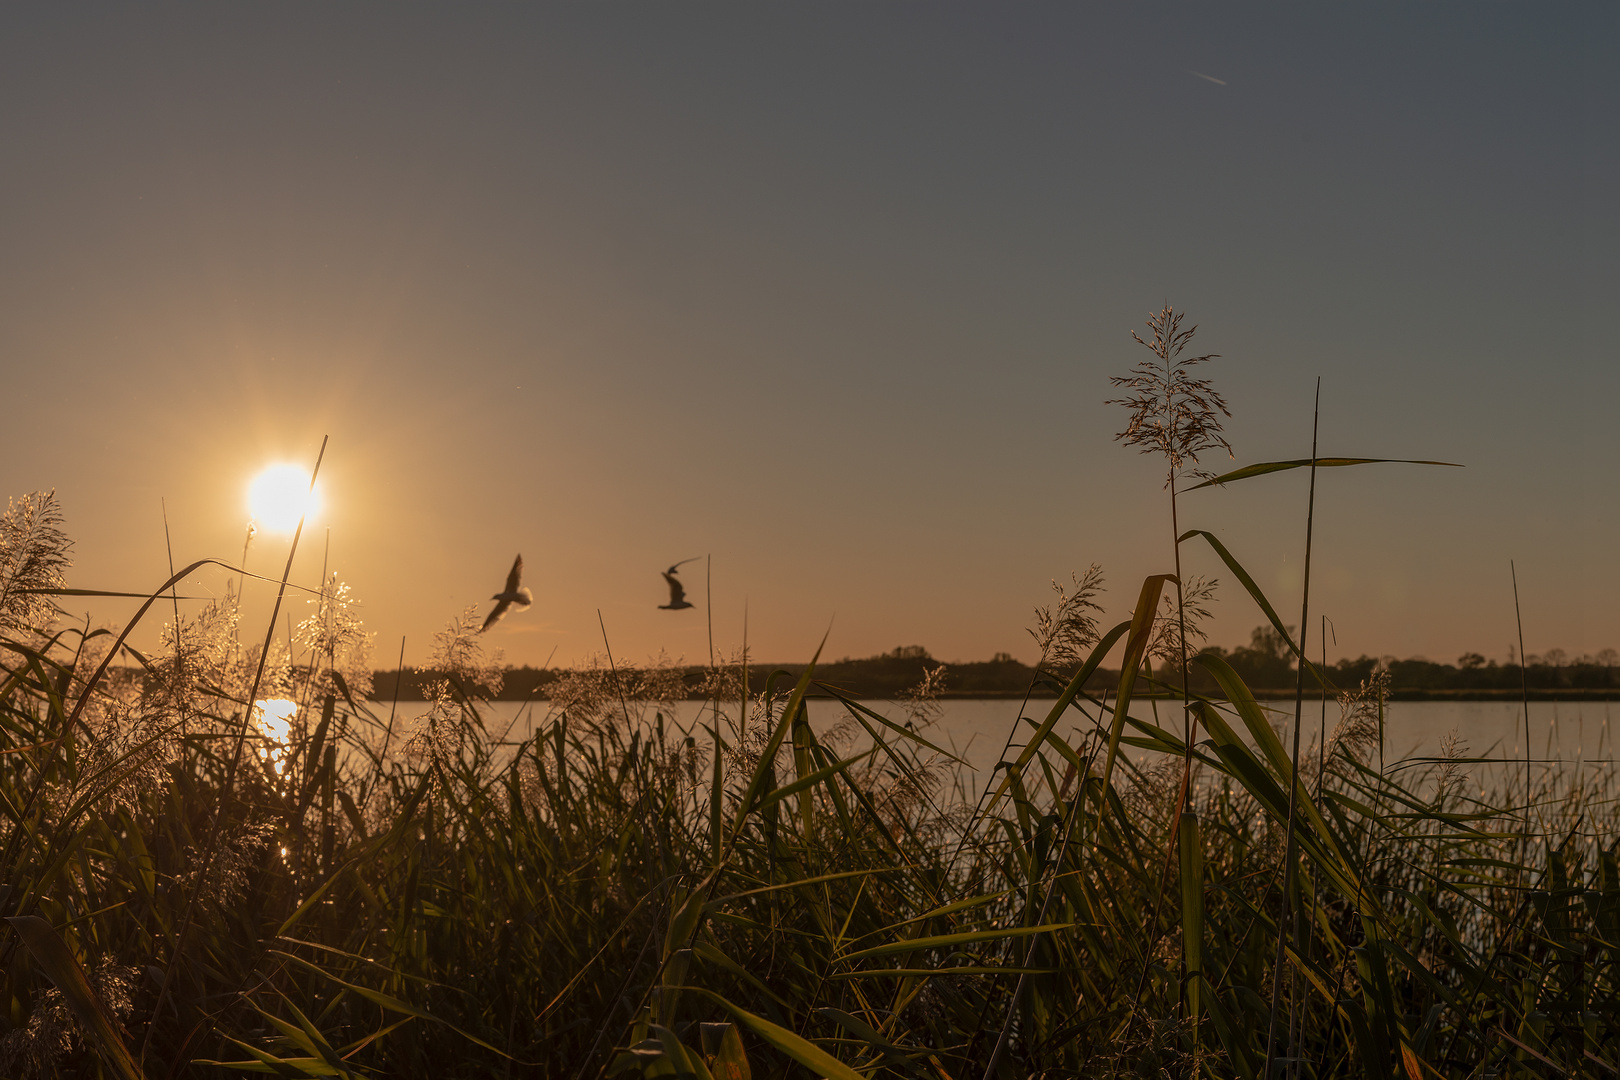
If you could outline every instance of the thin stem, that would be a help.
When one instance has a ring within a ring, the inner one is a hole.
[[[1183,576],[1180,555],[1180,535],[1174,472],[1169,483],[1172,514],[1173,545],[1176,580],[1179,632],[1179,648],[1182,683],[1183,723],[1185,746],[1184,755],[1185,769],[1189,778],[1192,759],[1192,717],[1189,705],[1189,658],[1187,654],[1187,629],[1185,616]]]
[[[1270,1080],[1276,1056],[1277,1019],[1287,942],[1296,928],[1290,925],[1289,915],[1297,921],[1294,899],[1296,871],[1296,842],[1295,829],[1300,782],[1298,774],[1303,698],[1303,684],[1306,666],[1305,651],[1308,629],[1309,593],[1314,518],[1314,497],[1319,419],[1320,377],[1317,382],[1316,402],[1313,414],[1313,434],[1307,520],[1307,529],[1298,662],[1297,668],[1293,747],[1284,867],[1284,917],[1280,918],[1273,970],[1273,977],[1268,1022],[1266,1059],[1263,1078]],[[1294,1056],[1291,1045],[1287,1054],[1291,1063]]]
[[[1528,705],[1527,672],[1527,659],[1525,654],[1521,612],[1516,580],[1516,567],[1510,559],[1510,573],[1512,577],[1519,651],[1519,664],[1521,676],[1521,697],[1525,736],[1525,766],[1524,771],[1525,789],[1524,826],[1520,837],[1521,849],[1527,844],[1530,830],[1530,806],[1532,799],[1531,760],[1530,753],[1531,729]]]
[[[1166,840],[1166,857],[1154,905],[1155,919],[1164,890],[1167,884],[1170,858],[1181,842],[1180,819],[1186,811],[1189,800],[1195,723],[1189,697],[1189,659],[1187,653],[1187,628],[1185,616],[1184,590],[1180,551],[1180,539],[1175,472],[1172,468],[1168,482],[1172,514],[1172,527],[1179,633],[1178,649],[1180,662],[1184,742],[1183,759],[1183,772],[1176,809],[1170,820],[1171,837]],[[1183,948],[1183,964],[1185,964],[1185,942]],[[1141,988],[1139,983],[1137,998]]]
[[[1305,947],[1303,955],[1309,956],[1313,949],[1317,922],[1316,915],[1320,901],[1321,872],[1319,867],[1313,865],[1311,872],[1311,901],[1306,923]],[[1318,777],[1315,796],[1320,801],[1325,779],[1326,722],[1328,687],[1324,676],[1318,680],[1321,684],[1321,716],[1319,736]],[[1290,1015],[1290,1045],[1297,1045],[1304,1018],[1304,1010],[1301,1003],[1292,1003]],[[1320,643],[1321,672],[1325,674],[1327,667],[1326,649],[1329,621],[1325,614],[1321,619]]]

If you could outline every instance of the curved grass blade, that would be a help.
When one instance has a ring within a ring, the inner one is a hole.
[[[330,1076],[353,1076],[353,1072],[337,1072],[317,1057],[289,1058],[278,1058],[243,1041],[227,1035],[226,1040],[252,1055],[252,1060],[227,1061],[203,1058],[193,1059],[190,1064],[237,1071],[271,1074],[288,1078],[318,1078]]]
[[[844,692],[825,684],[817,683],[818,688],[827,691],[850,711],[856,720],[863,722],[862,714],[889,728],[901,736],[918,744],[960,765],[968,764],[963,759],[924,738],[920,734],[893,721],[856,701],[845,696]],[[876,738],[876,733],[872,732],[869,725],[865,725]]]
[[[814,1044],[791,1031],[744,1009],[715,993],[694,987],[693,992],[713,1000],[762,1040],[801,1065],[812,1070],[813,1074],[831,1080],[867,1080],[863,1076]]]
[[[1110,789],[1112,775],[1125,718],[1128,714],[1135,682],[1147,647],[1163,587],[1166,582],[1175,580],[1174,575],[1159,574],[1145,578],[1132,620],[1120,671],[1120,679],[1114,707],[1114,717],[1111,724],[1102,787],[1104,793]]]
[[[1258,463],[1215,477],[1185,490],[1190,491],[1211,486],[1222,485],[1251,477],[1299,468],[1314,466],[1318,468],[1350,466],[1373,463],[1401,463],[1450,467],[1465,467],[1460,464],[1433,460],[1408,459],[1331,458],[1304,459]]]
[[[733,833],[739,831],[751,812],[772,769],[776,755],[788,733],[813,679],[815,668],[826,640],[824,636],[813,657],[797,681],[773,733],[761,751],[759,762],[739,803],[733,826]]]
[[[885,869],[866,869],[832,873],[775,884],[713,897],[706,903],[712,907],[717,908],[725,903],[744,897],[755,896],[788,889],[800,888],[823,883],[892,872]]]
[[[910,952],[923,949],[948,947],[963,944],[1002,940],[1068,929],[1073,923],[1058,923],[1035,926],[964,932],[896,941],[850,953],[840,958],[842,962],[850,963],[879,956]]]
[[[774,789],[761,799],[756,809],[762,811],[789,797],[819,785],[846,771],[853,765],[876,753],[879,747],[874,747],[861,753],[814,771],[791,783]]]
[[[1302,657],[1301,652],[1267,598],[1252,577],[1235,558],[1219,539],[1206,530],[1190,530],[1178,537],[1178,544],[1196,536],[1202,536],[1243,585],[1295,656]]]
[[[263,1019],[278,1030],[290,1041],[321,1061],[329,1071],[323,1074],[356,1077],[355,1071],[348,1067],[321,1032],[295,1004],[283,993],[279,995],[284,1005],[294,1016],[296,1023],[283,1020],[254,1003],[253,1007]]]
[[[849,1013],[835,1008],[826,1007],[816,1010],[819,1014],[833,1021],[864,1042],[879,1054],[884,1061],[913,1075],[926,1076],[926,1072],[902,1049],[883,1037],[879,1032]]]
[[[414,1005],[377,990],[344,980],[312,963],[293,954],[271,948],[268,952],[329,981],[389,1011],[442,1025],[468,1041],[480,1046],[516,1063],[531,1066],[538,1063],[522,1061],[448,1021]]]

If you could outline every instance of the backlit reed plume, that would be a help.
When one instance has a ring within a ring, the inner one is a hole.
[[[418,718],[403,750],[412,761],[433,760],[456,753],[474,734],[470,726],[478,722],[467,706],[474,699],[498,694],[505,680],[504,655],[498,648],[486,658],[479,634],[481,623],[476,604],[461,610],[444,628],[436,632],[427,665],[417,670],[427,678],[422,691],[430,704],[428,712]]]
[[[1366,761],[1371,751],[1382,743],[1382,713],[1390,692],[1391,678],[1388,669],[1380,668],[1364,679],[1355,689],[1343,691],[1337,696],[1342,716],[1330,736],[1329,753],[1344,753],[1357,762]]]
[[[161,651],[153,658],[144,683],[143,704],[149,710],[186,709],[196,692],[211,690],[239,700],[249,691],[257,665],[259,646],[243,649],[239,636],[240,602],[228,583],[224,597],[207,603],[192,617],[181,616],[161,627]],[[275,640],[260,688],[261,696],[281,696],[289,683],[284,643]]]
[[[1095,599],[1103,589],[1103,574],[1100,566],[1093,562],[1083,574],[1071,572],[1072,592],[1055,579],[1050,585],[1057,596],[1057,604],[1050,606],[1038,606],[1034,609],[1035,625],[1027,629],[1041,651],[1038,666],[1067,670],[1078,666],[1101,635],[1094,613],[1103,611]]]
[[[306,671],[309,682],[307,697],[313,700],[334,690],[331,677],[334,672],[343,676],[353,695],[364,695],[371,691],[371,648],[375,635],[364,630],[358,611],[359,604],[348,586],[334,572],[323,583],[319,595],[307,601],[316,608],[314,613],[297,624],[293,639],[308,653],[309,661]]]
[[[553,711],[565,713],[572,718],[588,722],[626,720],[636,725],[645,720],[650,707],[668,713],[688,694],[683,665],[662,652],[645,666],[613,665],[604,654],[593,654],[579,667],[561,673],[546,689]]]
[[[948,680],[947,665],[939,664],[931,668],[924,666],[922,679],[915,685],[902,692],[896,700],[906,715],[911,726],[919,730],[932,725],[942,716],[943,709],[940,699]]]
[[[478,634],[481,624],[478,605],[472,605],[465,608],[434,636],[434,644],[424,671],[447,676],[458,681],[469,691],[477,690],[492,696],[498,693],[504,681],[504,651],[496,648],[486,655]]]
[[[63,518],[54,491],[28,493],[19,499],[9,499],[6,510],[0,517],[0,632],[12,633],[43,630],[54,620],[59,610],[49,594],[38,591],[64,587],[63,573],[71,563],[67,554],[72,544],[61,528]]]

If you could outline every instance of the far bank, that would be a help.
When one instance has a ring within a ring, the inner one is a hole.
[[[1528,666],[1486,660],[1471,652],[1452,665],[1419,658],[1368,657],[1340,660],[1325,669],[1329,696],[1354,688],[1380,668],[1389,674],[1392,700],[1516,700],[1523,694],[1537,701],[1620,699],[1620,675],[1611,649],[1597,657],[1548,663],[1532,655]],[[920,646],[905,646],[876,656],[825,661],[817,666],[816,680],[856,698],[887,699],[903,697],[943,666],[942,678],[935,679],[939,697],[968,699],[1053,698],[1073,671],[1040,671],[1004,653],[985,661],[941,662]],[[1293,698],[1298,674],[1278,636],[1257,630],[1248,646],[1230,650],[1214,647],[1203,652],[1219,655],[1241,675],[1260,699]],[[425,686],[441,675],[430,670],[409,669],[375,671],[372,695],[378,699],[423,700]],[[546,696],[546,687],[563,672],[526,666],[507,669],[498,699],[512,701]],[[797,679],[807,666],[802,662],[749,664],[749,685],[754,694],[765,692],[774,678],[779,689]],[[1118,685],[1118,669],[1099,668],[1086,683],[1085,692],[1098,698]],[[1215,681],[1194,662],[1188,687],[1196,693],[1219,696]],[[701,665],[678,665],[696,699],[707,668]],[[1324,690],[1308,670],[1305,697],[1319,700]],[[1179,690],[1179,673],[1163,672],[1164,681]],[[1149,687],[1138,686],[1137,695],[1151,694]]]

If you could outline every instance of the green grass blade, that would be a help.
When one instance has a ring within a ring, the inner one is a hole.
[[[868,1080],[817,1046],[793,1032],[747,1010],[712,992],[693,988],[695,992],[713,1000],[762,1040],[796,1062],[811,1070],[814,1075],[833,1080]]]
[[[877,957],[911,952],[924,949],[945,948],[974,943],[1007,940],[1067,929],[1074,924],[1068,922],[1034,926],[963,932],[900,940],[846,954],[839,958],[841,962],[852,963]]]
[[[1103,775],[1103,792],[1109,790],[1125,717],[1128,713],[1133,691],[1150,637],[1162,590],[1166,581],[1174,581],[1174,575],[1151,575],[1144,580],[1130,626],[1130,630],[1121,664],[1120,679],[1114,707],[1114,717],[1110,727],[1108,747]]]
[[[732,831],[739,831],[754,805],[773,768],[776,755],[788,733],[812,681],[815,668],[825,642],[825,638],[795,685],[780,719],[761,752],[760,760],[740,801]]]
[[[1202,985],[1202,950],[1204,935],[1204,858],[1197,814],[1185,810],[1179,817],[1178,833],[1182,903],[1183,956],[1187,990],[1188,1014],[1196,1024],[1202,1012],[1200,1001]]]
[[[1204,538],[1244,587],[1260,608],[1295,657],[1301,657],[1301,652],[1269,601],[1251,575],[1216,536],[1206,530],[1189,530],[1178,537],[1178,544],[1196,536]]]

